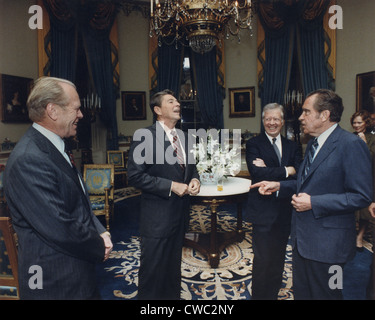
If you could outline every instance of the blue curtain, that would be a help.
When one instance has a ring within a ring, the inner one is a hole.
[[[293,53],[294,37],[294,28],[290,24],[287,28],[286,32],[282,33],[280,37],[274,37],[266,36],[265,41],[265,55],[264,78],[263,90],[261,94],[262,109],[266,104],[276,102],[282,104],[283,102],[283,98],[288,86],[287,80],[290,72]]]
[[[177,46],[171,41],[169,41],[173,44],[167,44],[165,40],[162,45],[158,47],[158,59],[157,82],[157,89],[151,92],[151,96],[157,92],[168,89],[173,91],[176,98],[179,97],[180,84],[181,74],[183,59],[183,50],[181,46]],[[157,117],[153,113],[153,122],[155,122]]]
[[[183,59],[183,50],[181,46],[176,47],[175,44],[168,45],[167,43],[163,43],[158,49],[158,70],[157,91],[161,91],[165,89],[169,89],[173,91],[176,97],[180,96],[179,95],[181,74]]]
[[[223,113],[223,106],[224,90],[219,86],[217,78],[216,48],[216,47],[206,54],[193,53],[193,69],[196,77],[197,89],[197,97],[202,119],[205,125],[212,128],[220,129],[224,128]]]
[[[76,70],[76,51],[77,47],[76,40],[76,18],[75,14],[76,10],[76,2],[71,2],[59,1],[53,2],[44,0],[44,4],[49,15],[50,21],[51,56],[50,73],[51,76],[65,79],[74,82]]]
[[[102,109],[99,115],[101,119],[106,126],[108,131],[107,138],[107,150],[118,150],[118,133],[116,111],[116,89],[113,82],[113,70],[111,56],[111,44],[109,38],[109,34],[113,24],[116,15],[118,11],[116,7],[111,5],[101,7],[94,3],[88,3],[83,11],[85,14],[81,19],[81,24],[80,29],[82,32],[83,39],[90,71],[96,91],[102,102]]]
[[[303,86],[305,96],[310,92],[315,89],[328,87],[328,70],[326,64],[324,53],[324,48],[323,17],[327,9],[330,2],[329,0],[320,0],[288,1],[285,0],[281,1],[267,1],[259,3],[259,18],[265,31],[265,51],[264,84],[260,94],[262,107],[268,103],[273,102],[277,102],[283,104],[284,93],[288,90],[292,58],[294,45],[298,46],[299,58],[301,62],[301,70]]]
[[[93,84],[102,102],[102,110],[99,115],[101,119],[108,129],[107,149],[118,149],[118,135],[116,113],[116,97],[117,93],[113,80],[113,69],[111,57],[111,44],[109,38],[109,34],[116,16],[119,8],[117,2],[111,2],[89,1],[85,2],[69,0],[44,0],[43,2],[48,12],[51,23],[51,62],[50,75],[66,79],[75,82],[76,68],[77,33],[81,33],[84,43],[88,65]]]
[[[312,91],[322,88],[328,89],[330,80],[328,79],[330,74],[327,67],[327,63],[324,50],[324,37],[323,18],[329,4],[329,1],[322,2],[320,6],[315,3],[308,1],[302,9],[306,14],[307,18],[301,17],[298,24],[298,35],[302,72],[302,79],[305,96]]]

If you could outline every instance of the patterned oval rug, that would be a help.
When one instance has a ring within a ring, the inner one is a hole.
[[[251,283],[253,254],[251,244],[251,224],[244,222],[243,227],[246,235],[242,242],[230,245],[221,252],[219,268],[211,268],[206,257],[194,249],[187,247],[183,247],[181,271],[182,269],[181,299],[188,300],[236,300],[251,299]],[[137,294],[138,275],[140,251],[139,238],[132,236],[129,242],[117,242],[110,256],[110,267],[104,268],[108,272],[114,274],[115,278],[122,281],[118,283],[118,289],[112,291],[115,298],[122,299],[135,299]],[[190,232],[208,233],[210,229],[210,212],[205,206],[192,206]],[[291,273],[291,248],[288,244],[282,287],[279,293],[279,299],[293,299]],[[221,231],[225,232],[235,230],[237,223],[235,214],[229,208],[218,211],[218,224]]]

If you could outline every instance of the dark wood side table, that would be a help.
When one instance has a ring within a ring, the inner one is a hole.
[[[228,179],[224,180],[223,191],[218,191],[216,185],[202,185],[199,194],[195,196],[191,196],[191,204],[207,205],[210,209],[211,215],[211,230],[209,234],[193,234],[192,237],[186,238],[184,243],[186,247],[191,247],[208,257],[209,264],[212,268],[216,268],[219,266],[220,258],[220,253],[224,248],[233,243],[242,241],[244,238],[244,233],[242,229],[242,204],[247,198],[249,190],[251,184],[251,180],[243,178],[233,177],[228,177]],[[237,228],[235,231],[227,232],[218,232],[217,227],[217,209],[221,204],[237,203]]]

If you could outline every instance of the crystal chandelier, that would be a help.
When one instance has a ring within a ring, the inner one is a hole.
[[[230,35],[237,36],[240,43],[240,29],[247,29],[252,31],[252,22],[253,10],[251,0],[233,1],[229,0],[166,0],[162,1],[156,0],[151,0],[150,36],[156,35],[159,40],[159,45],[161,45],[161,39],[168,37],[172,37],[175,42],[182,40],[186,37],[192,50],[202,54],[210,51],[217,43],[221,44],[224,34],[228,40]]]

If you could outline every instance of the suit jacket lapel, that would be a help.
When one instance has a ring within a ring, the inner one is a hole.
[[[87,192],[83,192],[81,184],[78,176],[61,153],[57,149],[46,137],[37,130],[31,127],[32,132],[35,138],[36,143],[41,151],[49,155],[51,162],[55,163],[59,168],[72,178],[79,188],[85,195],[87,198]]]
[[[339,126],[330,134],[330,135],[320,149],[314,160],[311,165],[308,173],[303,183],[303,185],[320,165],[333,151],[336,147],[336,143],[341,130]],[[301,181],[301,176],[305,166],[306,158],[305,156],[299,175],[298,181]],[[308,153],[310,149],[312,144],[312,140],[310,141],[309,142],[308,147],[306,150],[306,154]]]
[[[170,149],[168,152],[168,148],[173,148],[173,147],[169,139],[161,125],[157,122],[151,127],[156,130],[155,131],[154,133],[156,137],[156,148],[163,148],[164,152],[164,160],[167,164],[168,162],[166,158],[169,153],[170,155]],[[174,164],[173,163],[173,167],[179,175],[180,173],[181,175],[181,170],[180,166],[177,162],[177,158]],[[181,142],[186,140],[185,139],[185,137],[181,137],[179,130],[176,130],[178,135]],[[186,178],[187,170],[187,165],[184,173]],[[186,147],[185,148],[185,154],[186,152]],[[186,142],[185,141],[185,146],[186,146]]]
[[[290,150],[291,152],[290,148],[287,148],[287,143],[288,143],[287,139],[282,136],[281,137],[282,153],[281,162],[281,166],[287,166],[289,158]]]
[[[276,153],[271,142],[268,138],[264,132],[262,135],[264,142],[263,141],[264,145],[268,150],[266,150],[268,155],[269,154],[272,158],[272,160],[273,160],[276,165],[277,163],[279,167],[280,166],[277,154]]]

